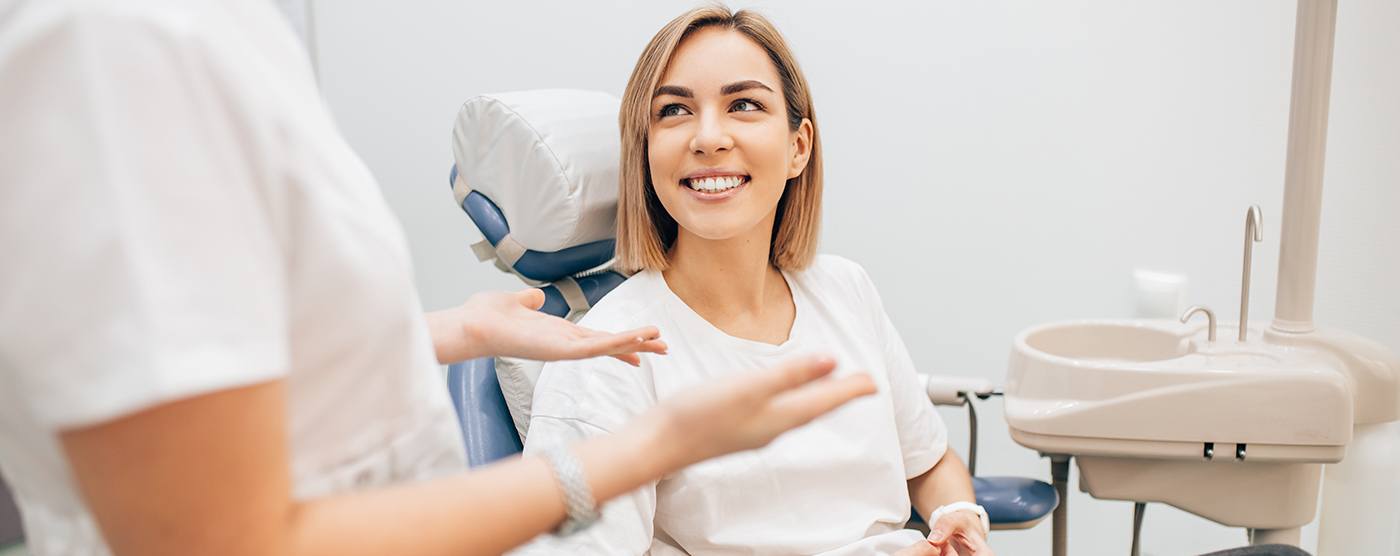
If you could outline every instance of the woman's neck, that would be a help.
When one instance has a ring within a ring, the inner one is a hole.
[[[756,232],[723,240],[709,240],[689,233],[681,228],[669,255],[669,268],[662,273],[670,289],[699,315],[729,334],[750,339],[779,343],[787,338],[795,312],[789,287],[779,270],[770,264],[771,221],[769,225],[756,227]]]

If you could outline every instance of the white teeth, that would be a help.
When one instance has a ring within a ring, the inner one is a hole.
[[[710,177],[686,180],[688,187],[700,191],[713,193],[734,188],[742,184],[745,179],[741,176],[722,176],[718,177]]]

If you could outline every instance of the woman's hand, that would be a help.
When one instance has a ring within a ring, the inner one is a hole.
[[[835,368],[835,361],[828,357],[808,356],[789,360],[775,368],[728,376],[688,393],[665,400],[639,420],[663,423],[657,447],[670,456],[667,460],[672,470],[714,457],[734,452],[762,447],[784,432],[804,424],[856,398],[874,393],[876,388],[869,374],[860,373],[838,379],[818,380],[830,374]]]
[[[926,540],[925,540],[900,550],[892,554],[892,556],[942,556],[942,549]]]
[[[940,517],[932,527],[927,541],[939,551],[932,553],[942,556],[993,556],[993,552],[986,542],[980,515],[970,511],[953,511]]]
[[[580,327],[567,320],[539,312],[545,298],[541,290],[530,288],[514,292],[484,292],[473,295],[462,305],[457,308],[434,312],[427,315],[437,357],[440,363],[451,363],[486,356],[506,356],[545,361],[611,356],[633,365],[641,363],[638,353],[665,353],[667,348],[655,327],[646,327],[618,333],[607,333]]]

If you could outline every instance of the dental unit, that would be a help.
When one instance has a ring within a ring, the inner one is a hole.
[[[1246,214],[1239,324],[1219,334],[1215,311],[1197,305],[1186,310],[1179,321],[1134,319],[1056,322],[1029,328],[1014,340],[1005,392],[1005,415],[1013,440],[1050,458],[1054,483],[1062,500],[1054,515],[1054,555],[1067,554],[1067,482],[1069,461],[1078,463],[1080,488],[1095,498],[1135,502],[1134,554],[1145,503],[1159,501],[1224,525],[1246,528],[1251,544],[1300,544],[1300,529],[1319,517],[1319,555],[1396,554],[1395,530],[1400,524],[1400,463],[1396,422],[1400,415],[1400,358],[1379,344],[1348,332],[1315,328],[1313,319],[1322,183],[1336,11],[1336,0],[1299,0],[1298,5],[1275,317],[1271,323],[1248,322],[1253,244],[1266,238],[1260,208],[1252,206]]]

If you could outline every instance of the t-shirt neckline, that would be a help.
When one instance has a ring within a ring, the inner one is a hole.
[[[704,333],[745,352],[764,354],[777,354],[792,351],[799,343],[803,323],[808,312],[805,298],[797,281],[789,272],[780,269],[780,273],[787,284],[794,307],[794,318],[786,340],[778,344],[774,344],[732,336],[697,313],[682,299],[672,291],[660,271],[648,271],[656,289],[672,310],[671,313],[686,322],[686,327]]]

